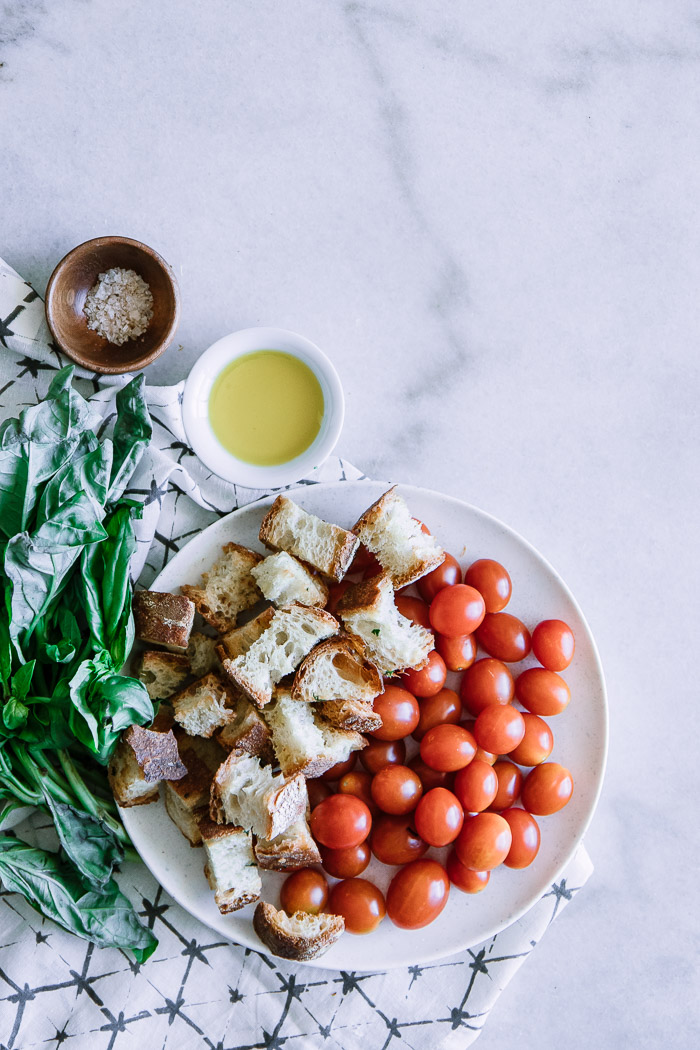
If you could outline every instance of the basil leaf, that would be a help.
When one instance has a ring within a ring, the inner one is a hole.
[[[95,816],[54,799],[45,788],[43,792],[46,803],[52,815],[59,839],[66,854],[92,888],[102,888],[110,879],[114,869],[124,858],[123,848],[109,829]]]
[[[112,460],[112,445],[109,440],[99,444],[94,434],[89,431],[81,435],[78,445],[70,461],[58,470],[47,484],[44,489],[37,515],[37,526],[53,518],[62,506],[78,493],[84,493],[90,497],[99,508],[103,507],[106,499]]]
[[[27,722],[29,714],[29,709],[21,700],[14,696],[10,696],[5,702],[2,708],[2,720],[6,728],[11,731],[15,732],[25,726]]]
[[[69,716],[69,723],[76,737],[93,752],[98,761],[103,765],[107,763],[118,741],[121,731],[132,724],[146,724],[153,720],[154,714],[153,704],[142,682],[115,673],[109,654],[104,651],[91,660],[83,661],[69,685],[70,697],[73,707]]]
[[[35,660],[31,660],[20,667],[11,679],[11,687],[13,696],[23,701],[28,693],[35,665]]]
[[[80,578],[85,610],[95,648],[105,648],[109,651],[116,669],[121,669],[133,645],[134,635],[132,610],[132,589],[129,568],[136,545],[132,519],[143,511],[141,505],[122,499],[104,523],[107,539],[88,548],[83,552]]]
[[[120,497],[152,436],[152,426],[144,392],[145,378],[142,372],[132,380],[117,394],[116,403],[118,415],[113,434],[114,455],[108,500],[113,502]]]

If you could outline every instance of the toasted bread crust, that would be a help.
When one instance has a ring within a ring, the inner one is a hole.
[[[359,582],[349,587],[342,596],[336,608],[337,613],[342,616],[343,613],[353,613],[374,607],[381,599],[383,591],[391,581],[387,575],[381,574]]]
[[[157,782],[163,779],[176,780],[183,778],[187,773],[187,769],[180,759],[177,742],[171,728],[167,732],[155,731],[133,724],[123,733],[123,740],[132,750],[146,782]]]
[[[345,926],[344,919],[340,916],[325,913],[314,917],[298,912],[290,917],[267,902],[261,900],[256,907],[253,918],[253,926],[260,939],[275,956],[298,961],[305,961],[318,957],[330,948],[343,933]],[[290,920],[303,922],[309,931],[302,932],[290,928]]]
[[[243,711],[242,716],[216,731],[215,736],[221,746],[228,751],[237,750],[258,756],[264,761],[271,761],[274,757],[271,741],[271,734],[267,725],[247,699],[243,698],[247,710]]]
[[[201,697],[200,706],[205,707],[207,702],[207,696],[214,697],[216,703],[223,702],[225,709],[224,713],[218,716],[221,721],[209,725],[206,732],[199,732],[195,734],[210,738],[219,725],[224,724],[224,720],[232,721],[235,716],[234,711],[237,699],[237,694],[228,678],[212,671],[205,675],[171,697],[170,701],[173,707],[175,719],[181,725],[186,726],[193,708],[189,706],[189,702]]]
[[[132,604],[136,638],[149,644],[160,645],[172,651],[184,653],[187,647],[194,619],[195,606],[187,597],[163,592],[144,590],[135,592]]]
[[[156,700],[163,700],[168,698],[176,692],[192,674],[189,658],[185,654],[156,650],[147,650],[142,653],[138,662],[137,674],[140,680],[144,682],[151,699]]]
[[[405,542],[405,547],[409,549],[413,557],[413,567],[402,572],[393,571],[382,559],[382,548],[371,540],[377,534],[373,531],[386,522],[391,512],[391,506],[400,503],[405,509],[405,503],[395,490],[398,486],[394,485],[381,496],[366,510],[353,527],[353,532],[357,534],[368,549],[375,555],[385,571],[389,574],[396,589],[412,584],[440,565],[445,560],[445,552],[438,547],[420,557],[416,551],[413,543],[409,538]]]
[[[190,812],[208,805],[211,785],[215,773],[224,756],[224,752],[214,741],[203,738],[190,738],[182,734],[176,734],[181,759],[187,771],[185,776],[169,784],[173,790]]]
[[[332,529],[335,540],[332,558],[326,565],[312,565],[334,582],[341,582],[352,560],[359,544],[358,538],[351,532],[331,523],[325,522]],[[289,553],[304,561],[303,555],[296,544],[282,547],[279,543],[278,525],[294,501],[283,495],[279,495],[262,520],[259,532],[259,539],[268,549],[275,550],[287,549]]]
[[[311,840],[308,845],[285,848],[274,848],[271,842],[267,840],[257,840],[254,846],[254,852],[260,869],[284,871],[294,870],[321,863],[321,856],[317,845]]]
[[[182,585],[181,590],[193,603],[204,620],[217,630],[222,632],[230,629],[235,623],[237,614],[254,605],[262,596],[253,579],[238,578],[239,601],[235,602],[235,612],[228,616],[222,610],[213,607],[210,600],[213,596],[208,590],[209,572],[202,572],[204,586]],[[235,542],[230,542],[221,549],[224,555],[236,554],[248,571],[262,560],[262,555]]]
[[[375,712],[371,701],[339,700],[323,701],[319,707],[320,714],[334,727],[345,730],[351,730],[360,733],[368,733],[380,728],[382,724],[382,717]]]
[[[316,645],[302,662],[296,673],[291,692],[294,700],[334,700],[336,697],[315,695],[310,686],[316,666],[320,659],[330,654],[335,655],[346,661],[348,671],[355,674],[360,681],[358,685],[358,692],[362,694],[362,699],[369,699],[369,693],[373,697],[383,692],[383,681],[376,667],[364,657],[355,639],[347,635],[329,638]]]

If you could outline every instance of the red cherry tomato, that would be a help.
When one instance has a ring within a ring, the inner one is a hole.
[[[489,765],[493,766],[498,756],[492,752],[488,752],[481,747],[477,745],[477,750],[474,758],[483,761]],[[473,735],[475,719],[468,719],[459,723]]]
[[[519,768],[510,761],[506,760],[498,760],[493,768],[498,780],[498,787],[496,795],[490,805],[490,810],[498,812],[512,807],[519,797],[523,780],[523,776]]]
[[[434,650],[429,653],[423,666],[410,669],[403,674],[402,680],[406,687],[415,697],[422,698],[433,696],[441,691],[444,685],[446,677],[446,664],[439,654]]]
[[[413,824],[413,814],[405,816],[380,815],[374,824],[370,840],[370,846],[373,854],[383,863],[391,865],[399,865],[406,864],[421,857],[428,850],[428,845],[419,836]]]
[[[490,871],[474,871],[465,867],[461,862],[453,848],[446,862],[446,870],[451,883],[465,893],[474,894],[482,891],[486,886],[490,878]]]
[[[464,866],[475,871],[491,870],[501,864],[509,852],[512,842],[512,835],[508,822],[499,814],[488,812],[481,812],[466,819],[462,830],[455,843],[455,851],[458,858]]]
[[[345,920],[345,930],[351,933],[360,934],[370,933],[379,925],[386,913],[385,901],[381,892],[373,883],[361,878],[349,878],[338,883],[330,890],[329,909],[334,914],[342,915]]]
[[[386,682],[384,692],[375,698],[373,706],[375,712],[382,717],[382,726],[370,734],[374,739],[384,741],[392,741],[401,739],[413,732],[418,723],[420,716],[419,706],[415,697],[408,690]]]
[[[383,767],[390,764],[404,764],[406,756],[406,746],[403,740],[382,741],[369,739],[367,747],[363,749],[360,755],[361,763],[369,773],[374,775]]]
[[[474,739],[480,747],[499,755],[503,755],[508,753],[518,746],[524,736],[525,726],[521,712],[509,705],[492,704],[484,709],[477,717],[474,728]]]
[[[552,752],[553,746],[553,734],[547,723],[538,716],[527,711],[522,714],[525,725],[525,733],[521,742],[510,754],[511,760],[522,766],[535,766],[546,760]]]
[[[280,902],[282,909],[290,915],[297,911],[301,911],[312,914],[317,914],[324,909],[329,895],[328,884],[322,873],[312,868],[304,868],[296,871],[287,877],[280,890]]]
[[[473,588],[463,584],[457,584],[452,587],[444,588],[437,593],[430,606],[430,619],[432,627],[439,633],[449,637],[470,634],[477,629],[484,619],[485,611],[484,601],[480,593]]]
[[[465,670],[473,664],[476,658],[477,649],[475,636],[471,634],[448,637],[441,635],[436,635],[436,649],[443,659],[448,670],[456,672]]]
[[[416,829],[421,838],[431,846],[441,847],[453,842],[461,830],[464,819],[464,812],[457,798],[452,792],[441,787],[436,787],[425,794],[418,804],[414,817]]]
[[[401,928],[410,929],[422,928],[436,919],[446,905],[449,895],[449,880],[444,868],[434,860],[422,859],[412,862],[401,869],[393,878],[388,889],[386,899],[387,912],[392,922]]]
[[[379,561],[375,557],[367,568],[363,571],[363,580],[367,580],[379,575],[384,571]]]
[[[445,724],[458,724],[461,716],[461,706],[460,699],[454,691],[448,688],[444,688],[434,696],[423,699],[420,704],[420,720],[412,736],[419,742],[428,730],[438,725]]]
[[[352,795],[360,799],[366,804],[373,816],[376,812],[377,808],[373,799],[371,791],[372,776],[369,772],[361,770],[353,770],[344,775],[338,782],[338,792],[344,794]]]
[[[501,564],[491,559],[481,559],[471,564],[465,573],[464,582],[482,593],[487,613],[493,613],[500,612],[508,603],[511,597],[512,585],[509,574]]]
[[[320,850],[323,867],[327,873],[333,877],[342,879],[355,877],[363,872],[367,867],[371,858],[371,850],[366,840],[356,846],[344,849],[333,850],[322,846]]]
[[[347,590],[353,584],[348,580],[344,580],[339,583],[331,586],[329,589],[329,596],[326,604],[326,608],[331,614],[335,614],[339,601]]]
[[[353,769],[356,763],[357,756],[357,752],[353,752],[347,760],[340,762],[333,766],[322,774],[319,779],[325,782],[332,782],[337,781],[346,773]]]
[[[507,663],[520,661],[526,657],[530,651],[531,645],[530,633],[520,620],[508,613],[487,613],[477,631],[477,640],[484,650],[490,655]]]
[[[310,815],[310,825],[313,836],[319,843],[332,849],[346,849],[357,845],[366,839],[371,828],[372,820],[370,811],[364,802],[355,796],[348,794],[334,794],[317,805]]]
[[[395,599],[395,604],[399,612],[413,623],[418,624],[430,630],[429,607],[422,599],[416,597],[399,594]]]
[[[328,785],[319,778],[307,779],[307,790],[310,808],[313,809],[318,804],[326,798],[329,797],[332,792]]]
[[[413,517],[413,519],[416,523],[420,525],[422,532],[427,535],[432,535],[429,529],[426,524],[421,521],[420,519]]]
[[[498,779],[493,767],[482,760],[475,758],[471,763],[456,774],[454,785],[454,792],[465,812],[474,813],[484,811],[490,806],[496,795],[498,788]]]
[[[362,573],[376,561],[375,557],[364,544],[359,544],[351,564],[348,570],[349,574],[353,575],[358,573]]]
[[[392,764],[385,767],[378,772],[371,781],[371,796],[374,802],[383,812],[396,815],[408,814],[416,808],[423,793],[422,783],[418,775],[408,767],[403,765]]]
[[[516,679],[515,690],[518,701],[528,710],[532,713],[541,716],[551,716],[561,713],[569,704],[571,697],[569,687],[563,678],[555,672],[542,668],[531,668],[522,672]]]
[[[543,621],[537,625],[532,635],[532,651],[539,662],[548,670],[556,672],[566,669],[570,664],[574,654],[575,646],[575,641],[573,633],[568,625],[560,620],[554,619]]]
[[[427,766],[418,752],[408,763],[409,768],[416,772],[421,780],[423,786],[424,792],[438,786],[443,787],[450,788],[454,774],[443,771],[434,770]]]
[[[420,755],[424,762],[432,768],[440,771],[451,772],[468,765],[474,757],[476,750],[475,737],[461,726],[447,724],[437,726],[427,731],[420,743]]]
[[[475,662],[464,674],[461,685],[461,698],[466,710],[474,716],[478,716],[484,708],[492,704],[506,705],[514,698],[514,682],[510,671],[504,663],[492,658],[483,658]]]
[[[573,779],[569,770],[557,763],[551,763],[536,765],[525,778],[521,792],[521,799],[524,807],[528,812],[538,815],[548,815],[557,812],[567,804],[573,793]]]
[[[445,559],[440,565],[420,579],[417,584],[420,595],[429,604],[438,592],[444,588],[454,586],[462,581],[462,573],[458,562],[452,555],[446,554]]]
[[[537,855],[540,845],[540,830],[534,818],[527,812],[519,808],[511,808],[503,811],[500,815],[508,822],[512,836],[512,844],[504,863],[507,867],[519,869],[529,866]]]

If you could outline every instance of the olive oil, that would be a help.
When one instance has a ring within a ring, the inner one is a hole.
[[[279,465],[290,461],[305,451],[318,435],[324,412],[324,397],[318,378],[303,361],[286,352],[265,349],[243,355],[226,366],[214,381],[209,400],[209,421],[216,437],[231,454],[247,463],[263,466]]]

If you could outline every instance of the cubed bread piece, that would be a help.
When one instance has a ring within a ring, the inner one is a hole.
[[[298,961],[307,961],[318,957],[324,953],[337,941],[344,931],[345,923],[342,916],[326,913],[314,915],[299,911],[290,916],[282,910],[276,910],[269,902],[261,901],[256,906],[253,919],[253,926],[259,938],[272,954],[287,959]]]
[[[175,693],[191,675],[191,668],[188,656],[178,653],[150,650],[142,652],[138,666],[137,676],[145,685],[151,700],[162,700],[166,699]]]
[[[122,739],[117,745],[109,761],[108,770],[108,780],[116,802],[120,807],[124,808],[152,803],[159,799],[159,782],[147,781],[130,746]]]
[[[293,603],[311,607],[324,607],[328,599],[329,590],[327,585],[320,577],[316,576],[297,559],[283,550],[267,557],[251,571],[264,597],[279,607],[287,606]]]
[[[108,779],[117,803],[124,808],[156,801],[159,796],[159,782],[165,778],[179,779],[185,776],[187,771],[178,754],[178,746],[166,711],[156,717],[151,729],[133,725],[125,730],[110,759],[108,767]]]
[[[234,626],[239,613],[253,606],[262,597],[257,585],[251,574],[251,569],[263,559],[261,555],[238,544],[232,542],[225,545],[221,557],[208,571],[202,573],[203,587],[186,585],[181,588],[183,594],[192,600],[205,621],[217,630],[226,631]]]
[[[269,767],[261,765],[259,758],[234,750],[216,772],[211,788],[210,811],[211,818],[219,823],[232,823],[254,832],[256,836],[267,839],[274,839],[305,813],[308,802],[305,778],[299,775],[287,780],[280,774],[274,775]]]
[[[261,637],[270,625],[276,611],[269,607],[255,617],[239,627],[231,630],[221,637],[215,647],[216,654],[221,661],[225,659],[233,660],[238,657],[245,655],[257,639]]]
[[[173,789],[170,784],[166,781],[163,794],[166,812],[177,827],[192,847],[202,846],[202,840],[200,828],[200,820],[208,816],[208,807],[206,806],[191,810]]]
[[[176,694],[171,699],[175,718],[189,736],[211,737],[216,729],[233,720],[236,697],[230,683],[223,677],[211,672]]]
[[[282,678],[296,669],[307,654],[318,642],[336,633],[339,625],[334,617],[322,610],[293,605],[289,608],[275,611],[265,631],[256,639],[245,653],[232,659],[227,656],[227,643],[224,639],[218,649],[224,671],[261,709],[270,701],[274,687]]]
[[[218,730],[215,735],[219,743],[228,751],[236,749],[254,755],[260,756],[263,761],[270,761],[274,756],[272,748],[270,731],[266,723],[254,706],[245,696],[241,695],[236,701],[234,712],[234,719]]]
[[[374,554],[385,572],[389,575],[396,589],[409,585],[434,569],[444,561],[445,553],[430,534],[424,533],[420,522],[412,516],[407,504],[393,486],[363,514],[353,528],[363,544]]]
[[[286,496],[280,495],[276,499],[261,523],[259,539],[268,548],[277,551],[284,550],[312,566],[331,580],[339,583],[347,571],[359,544],[358,538],[352,533],[305,511]]]
[[[238,910],[259,899],[262,886],[260,875],[253,851],[251,834],[241,828],[228,824],[218,824],[205,817],[199,821],[200,834],[206,855],[204,871],[211,889],[215,891],[215,901],[221,913],[226,914]]]
[[[364,646],[367,656],[381,673],[388,674],[421,665],[434,648],[434,637],[431,631],[410,621],[399,612],[394,602],[394,589],[388,575],[383,573],[349,588],[342,597],[336,609],[347,631],[357,637]]]
[[[181,759],[187,770],[187,774],[179,781],[166,781],[164,795],[166,809],[168,813],[192,845],[200,845],[201,839],[197,819],[202,809],[208,808],[212,781],[216,771],[227,755],[215,740],[198,737],[188,737],[180,731],[176,734]]]
[[[376,667],[364,657],[362,647],[355,644],[346,636],[331,638],[320,643],[309,653],[296,672],[292,689],[293,699],[307,701],[348,700],[371,701],[384,690],[382,679]]]
[[[318,847],[311,834],[306,815],[298,820],[273,840],[257,838],[254,845],[255,856],[260,867],[269,870],[292,870],[322,863]]]
[[[220,672],[221,668],[216,652],[217,638],[209,636],[201,632],[195,631],[191,634],[186,655],[194,677],[200,678],[212,671]]]
[[[370,733],[382,726],[382,717],[374,711],[373,701],[351,700],[332,700],[323,702],[318,705],[319,712],[324,719],[332,725],[340,729],[353,730],[359,733]]]
[[[134,592],[132,604],[136,638],[150,645],[157,645],[174,652],[184,653],[187,648],[194,619],[195,606],[186,596],[146,590]]]
[[[287,778],[301,772],[307,777],[317,777],[336,764],[349,758],[350,754],[365,747],[367,742],[361,734],[336,728],[325,722],[317,714],[313,705],[293,700],[288,690],[277,689],[274,702],[265,709],[265,718],[271,730],[273,747],[282,772]]]

